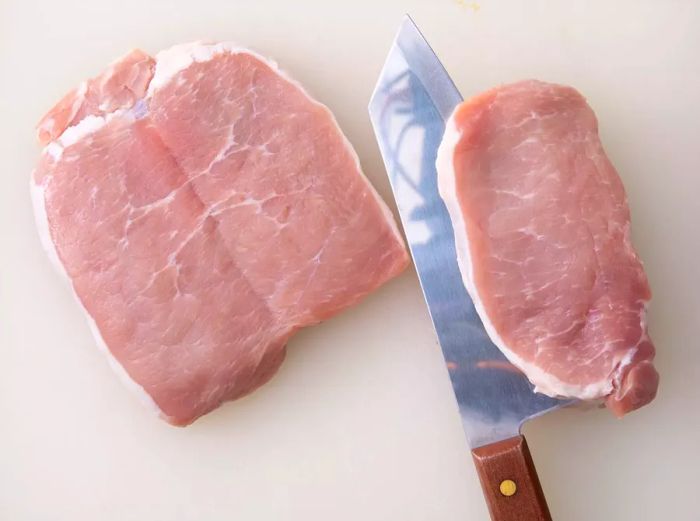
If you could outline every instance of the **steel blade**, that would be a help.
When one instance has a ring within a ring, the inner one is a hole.
[[[447,119],[462,97],[437,57],[410,18],[406,16],[396,36],[369,105],[370,116],[389,177],[404,229],[430,313],[449,372],[467,438],[472,448],[516,435],[524,421],[567,403],[534,392],[532,386],[522,374],[508,369],[505,357],[490,340],[463,285],[457,262],[451,221],[437,190],[435,160]]]

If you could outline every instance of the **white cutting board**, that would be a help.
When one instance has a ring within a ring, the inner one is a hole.
[[[235,40],[274,58],[333,111],[361,157],[367,175],[386,199],[390,192],[366,112],[367,102],[403,12],[411,12],[466,97],[502,82],[532,77],[574,85],[585,94],[598,114],[603,140],[627,187],[633,218],[633,234],[655,292],[649,328],[658,348],[657,366],[662,376],[660,395],[652,405],[618,422],[605,411],[563,411],[538,420],[525,428],[554,517],[557,521],[700,520],[700,347],[697,337],[700,309],[700,3],[692,1],[498,2],[491,0],[339,1],[71,0],[58,1],[0,0],[0,240],[0,520],[201,521],[235,520],[252,521],[446,521],[487,520],[487,514],[443,364],[413,270],[409,271],[351,310],[294,338],[282,370],[268,385],[243,400],[227,405],[185,429],[172,428],[151,416],[117,380],[93,342],[82,314],[44,256],[33,225],[28,189],[29,174],[38,155],[32,127],[47,108],[73,86],[134,46],[153,52],[175,43],[202,38]]]

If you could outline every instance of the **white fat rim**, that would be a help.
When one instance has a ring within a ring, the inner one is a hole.
[[[76,124],[66,128],[61,135],[54,140],[46,144],[42,150],[42,154],[48,154],[56,163],[60,160],[65,149],[101,129],[112,119],[116,117],[123,116],[131,117],[131,109],[120,109],[102,116],[92,115],[87,116]]]
[[[613,391],[613,380],[620,377],[622,371],[633,359],[637,346],[631,347],[617,365],[614,374],[607,378],[585,385],[578,385],[566,383],[530,362],[526,361],[510,349],[505,341],[501,338],[486,311],[479,293],[474,283],[473,266],[471,259],[468,232],[459,203],[456,188],[456,173],[454,167],[454,153],[461,136],[452,114],[446,125],[446,129],[436,157],[436,167],[438,174],[438,189],[450,216],[453,226],[458,263],[464,285],[471,296],[477,312],[490,338],[510,362],[522,371],[535,386],[535,391],[553,397],[573,397],[585,400],[590,400],[605,397]],[[640,313],[640,323],[642,327],[642,336],[640,343],[646,336],[646,303]]]
[[[32,174],[30,182],[30,193],[36,226],[42,246],[47,255],[52,266],[61,276],[63,280],[70,281],[69,277],[59,257],[50,233],[48,218],[45,205],[45,188],[43,184],[37,184],[34,179],[34,174]]]
[[[42,245],[52,264],[63,280],[67,282],[76,302],[78,303],[86,318],[91,332],[99,349],[107,358],[109,364],[125,387],[131,390],[146,407],[154,413],[163,418],[167,417],[143,387],[133,380],[124,368],[112,354],[103,338],[95,321],[88,311],[83,305],[74,288],[57,252],[53,241],[51,237],[49,223],[45,205],[45,186],[34,181],[33,174],[30,183],[30,190],[36,225]]]

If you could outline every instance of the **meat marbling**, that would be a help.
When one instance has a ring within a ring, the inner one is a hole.
[[[535,384],[537,391],[550,395],[588,400],[602,399],[619,416],[650,402],[656,394],[659,377],[652,364],[655,350],[647,332],[646,308],[651,296],[647,279],[630,239],[630,216],[623,185],[600,143],[595,115],[582,96],[572,88],[535,81],[526,81],[493,89],[459,105],[450,119],[437,158],[440,192],[452,218],[461,275],[489,335],[505,356]]]
[[[171,424],[186,425],[226,401],[248,393],[271,377],[284,358],[285,345],[294,332],[336,314],[402,271],[409,260],[391,213],[362,174],[357,157],[327,108],[310,98],[299,85],[281,73],[274,64],[249,51],[232,45],[196,43],[178,46],[158,54],[155,60],[139,51],[132,52],[67,95],[38,125],[38,138],[45,146],[31,182],[36,216],[46,250],[67,278],[88,316],[92,330],[119,372]]]

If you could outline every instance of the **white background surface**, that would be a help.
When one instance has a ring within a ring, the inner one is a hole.
[[[403,12],[411,12],[466,96],[503,82],[531,77],[574,85],[586,95],[599,116],[603,140],[627,187],[633,216],[633,234],[655,294],[649,319],[663,383],[655,403],[619,422],[605,411],[563,411],[537,420],[525,428],[554,517],[557,521],[700,520],[700,348],[697,337],[700,316],[700,57],[700,3],[691,1],[500,2],[414,1],[233,1],[175,0],[63,1],[0,0],[0,273],[0,520],[51,520],[271,520],[398,521],[487,520],[487,514],[456,411],[447,377],[413,270],[389,284],[355,308],[294,338],[284,367],[272,382],[251,396],[225,406],[186,429],[172,428],[152,417],[118,381],[94,345],[83,317],[41,250],[33,224],[28,189],[29,174],[38,155],[32,128],[51,104],[80,81],[136,45],[152,53],[172,44],[199,38],[232,39],[274,58],[333,111],[361,157],[367,175],[386,199],[391,195],[366,113],[366,104]]]

